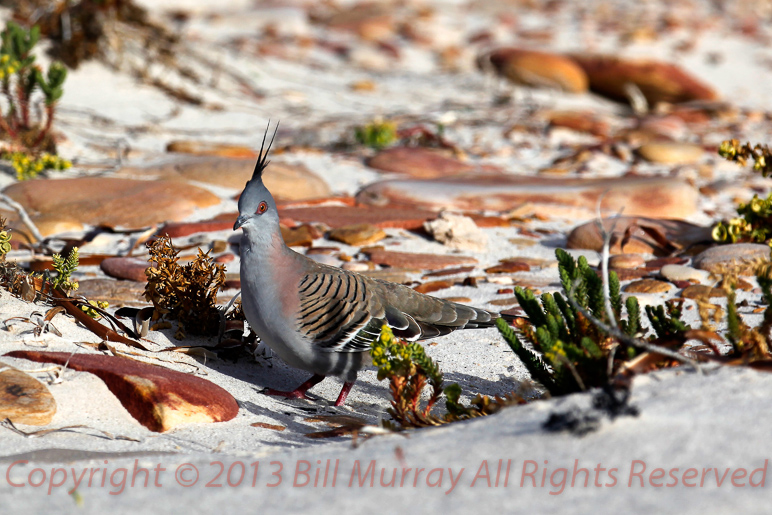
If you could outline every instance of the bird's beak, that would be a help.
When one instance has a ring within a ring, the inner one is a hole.
[[[239,216],[234,224],[233,229],[234,231],[238,229],[244,225],[251,217],[251,216],[247,214],[243,214]]]

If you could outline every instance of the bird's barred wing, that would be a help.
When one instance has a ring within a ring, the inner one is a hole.
[[[361,276],[336,272],[316,272],[305,275],[299,284],[300,306],[297,319],[299,331],[321,349],[330,352],[360,352],[368,350],[374,339],[378,337],[383,322],[373,317],[371,310],[371,293],[368,289],[365,281]]]
[[[421,294],[406,286],[367,278],[360,275],[321,266],[317,271],[305,275],[299,284],[300,306],[298,314],[298,326],[301,333],[321,349],[330,352],[360,352],[368,350],[373,341],[377,338],[384,323],[391,327],[395,335],[411,341],[440,336],[462,328],[489,327],[496,315],[489,312]]]

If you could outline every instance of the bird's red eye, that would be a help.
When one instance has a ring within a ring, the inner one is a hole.
[[[257,214],[262,214],[266,211],[268,207],[267,203],[263,201],[263,202],[260,203],[257,209]]]

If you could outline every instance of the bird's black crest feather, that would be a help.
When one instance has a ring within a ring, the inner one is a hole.
[[[266,168],[270,161],[267,160],[268,155],[278,130],[279,122],[277,122],[274,132],[266,150],[265,144],[270,125],[270,119],[269,121],[263,138],[259,155],[255,167],[252,178],[260,178],[264,169]]]

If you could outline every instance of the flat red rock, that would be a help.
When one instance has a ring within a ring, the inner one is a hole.
[[[369,185],[358,192],[356,199],[361,204],[394,209],[398,207],[439,211],[446,209],[466,211],[491,211],[506,212],[527,204],[544,206],[550,215],[576,219],[590,219],[596,216],[597,201],[603,195],[603,210],[616,213],[623,208],[626,215],[678,218],[688,218],[697,208],[698,191],[682,179],[670,177],[652,177],[630,176],[596,179],[574,178],[555,178],[507,175],[468,175],[432,180],[405,179],[381,181]]]
[[[425,294],[449,288],[453,286],[454,282],[450,280],[438,280],[426,282],[414,287],[414,290]]]
[[[718,99],[717,93],[709,86],[674,64],[649,60],[631,60],[608,56],[572,54],[571,56],[585,72],[589,80],[590,90],[614,100],[627,102],[629,97],[626,90],[628,84],[635,84],[651,106],[659,102],[675,103],[702,100],[709,101]]]
[[[12,351],[8,356],[46,363],[68,364],[68,368],[92,373],[100,378],[134,418],[150,430],[158,432],[168,431],[182,424],[228,421],[235,417],[239,409],[237,402],[226,390],[202,378],[130,359],[96,354],[73,354],[62,352]]]
[[[531,266],[527,263],[519,261],[504,261],[499,264],[489,268],[485,269],[485,272],[490,273],[510,273],[526,271],[530,271]]]
[[[434,254],[412,253],[389,251],[381,249],[363,249],[363,252],[369,256],[371,262],[381,265],[404,268],[426,270],[437,270],[464,265],[476,264],[477,260],[471,257],[456,255],[440,255]]]
[[[58,231],[52,220],[60,221],[62,226],[67,222],[83,223],[91,225],[134,229],[146,227],[161,222],[182,220],[193,214],[196,209],[218,204],[221,199],[208,191],[190,184],[168,181],[151,181],[95,177],[82,177],[70,179],[41,179],[25,181],[13,184],[5,189],[4,193],[24,206],[34,221],[41,219],[48,221],[46,226]]]
[[[144,272],[150,265],[146,259],[126,257],[110,257],[103,260],[100,265],[101,270],[106,274],[111,277],[139,282],[147,282],[147,277]]]
[[[204,156],[171,155],[154,163],[141,166],[127,166],[116,172],[115,177],[154,179],[174,181],[194,181],[234,189],[241,191],[252,176],[255,164],[255,158],[239,159],[222,157]],[[264,182],[275,198],[294,200],[309,199],[330,196],[330,190],[325,181],[301,164],[293,164],[274,160],[264,176]]]
[[[43,426],[51,422],[57,410],[56,402],[46,386],[28,374],[0,362],[0,369],[4,369],[0,374],[0,421],[9,418],[13,423]]]
[[[367,223],[383,229],[388,228],[398,228],[412,230],[422,228],[425,221],[436,218],[436,212],[420,209],[395,209],[366,206],[362,207],[332,206],[316,206],[312,207],[298,207],[278,208],[282,223],[291,220],[297,222],[321,222],[332,228],[336,228],[363,223]]]
[[[499,48],[478,59],[478,66],[484,70],[491,66],[499,75],[508,79],[513,83],[532,87],[542,87],[576,93],[584,93],[588,87],[588,80],[586,74],[578,64],[568,57],[556,54],[517,48]]]
[[[711,241],[710,228],[700,226],[680,220],[624,216],[615,219],[616,226],[612,237],[610,250],[612,254],[629,253],[651,253],[657,255],[668,255],[675,249],[683,248],[702,241]],[[603,246],[603,240],[594,221],[580,225],[572,230],[568,237],[567,248],[601,251]],[[604,226],[610,229],[614,222],[610,219],[603,219]],[[623,249],[621,245],[627,233],[628,237]]]
[[[367,165],[382,171],[403,174],[418,178],[435,178],[476,172],[487,173],[500,173],[502,169],[489,165],[479,165],[461,161],[452,157],[448,157],[435,150],[418,147],[393,147],[380,152],[373,157],[367,160]]]

